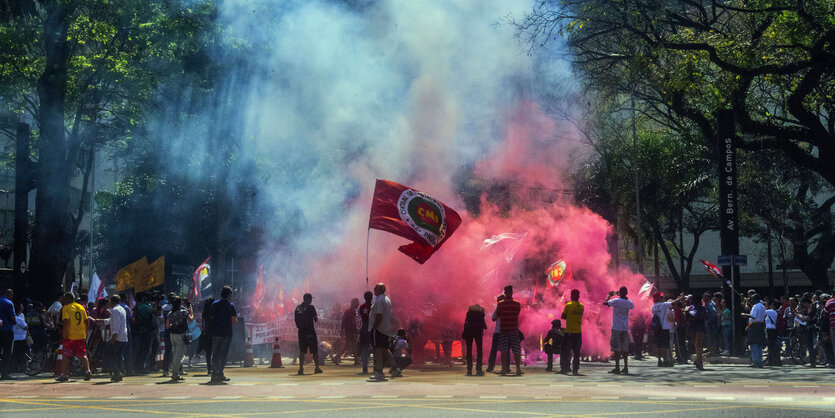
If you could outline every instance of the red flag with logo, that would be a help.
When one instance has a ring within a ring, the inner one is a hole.
[[[377,180],[374,193],[369,224],[369,228],[386,231],[413,241],[412,243],[399,247],[399,250],[421,264],[427,261],[455,231],[461,223],[461,219],[457,212],[430,196],[415,189],[393,182],[385,180]]]

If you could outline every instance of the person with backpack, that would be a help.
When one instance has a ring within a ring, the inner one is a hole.
[[[172,347],[171,366],[171,382],[175,383],[184,379],[179,375],[183,357],[188,346],[191,342],[191,337],[188,331],[188,322],[194,318],[190,305],[188,309],[182,306],[182,299],[176,296],[170,298],[171,310],[166,321],[166,329],[168,332]]]
[[[547,366],[545,371],[549,372],[553,371],[553,357],[561,352],[563,340],[565,333],[562,327],[560,319],[554,319],[551,323],[552,327],[548,332],[544,340],[543,349],[547,357]]]
[[[306,292],[303,296],[303,300],[302,304],[298,305],[294,311],[295,323],[298,329],[299,357],[299,366],[298,375],[303,375],[304,357],[308,351],[313,355],[315,369],[313,373],[317,374],[321,373],[318,348],[318,340],[315,328],[315,323],[318,322],[318,315],[315,308],[312,304],[312,295]]]

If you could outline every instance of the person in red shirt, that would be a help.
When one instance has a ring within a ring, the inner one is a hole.
[[[351,354],[354,358],[354,366],[359,365],[359,356],[357,355],[358,347],[358,335],[357,312],[359,305],[359,298],[352,298],[350,307],[342,314],[341,331],[344,343],[337,354],[333,358],[334,363],[338,365],[342,356]]]
[[[519,329],[519,315],[521,311],[521,304],[512,299],[513,291],[513,287],[509,285],[504,288],[505,299],[498,304],[497,309],[497,316],[500,322],[500,330],[498,350],[502,353],[502,366],[501,375],[507,375],[510,371],[509,367],[510,359],[510,349],[514,354],[514,361],[516,368],[516,375],[521,375],[521,345]]]

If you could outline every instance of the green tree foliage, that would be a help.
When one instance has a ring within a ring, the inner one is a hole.
[[[5,109],[18,114],[20,119],[33,122],[36,137],[37,179],[36,211],[30,267],[39,282],[30,284],[33,296],[43,299],[52,297],[72,258],[74,243],[81,219],[81,201],[71,201],[70,182],[79,169],[83,176],[82,196],[86,195],[91,162],[90,151],[113,141],[129,142],[134,139],[140,119],[162,78],[182,71],[182,62],[193,55],[196,36],[200,33],[201,24],[215,12],[212,5],[199,2],[160,0],[46,0],[0,2],[0,68],[0,94]]]

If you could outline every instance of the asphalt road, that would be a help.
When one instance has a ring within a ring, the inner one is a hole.
[[[706,371],[698,372],[691,366],[657,369],[652,361],[630,363],[630,377],[607,374],[612,364],[583,363],[580,377],[547,374],[542,367],[527,367],[522,377],[466,377],[464,366],[446,367],[438,366],[406,371],[404,377],[381,382],[370,382],[352,366],[326,366],[324,374],[299,376],[292,365],[282,369],[229,367],[226,372],[232,381],[222,386],[206,385],[205,368],[193,368],[184,382],[171,384],[157,374],[127,378],[121,383],[110,383],[106,376],[95,377],[91,382],[54,383],[47,375],[0,382],[0,416],[89,416],[95,414],[205,416],[238,416],[308,414],[339,416],[397,415],[404,416],[483,416],[488,414],[566,416],[602,416],[668,414],[702,416],[835,416],[835,369],[808,369],[796,366],[768,369],[751,369],[742,365],[706,365]]]

